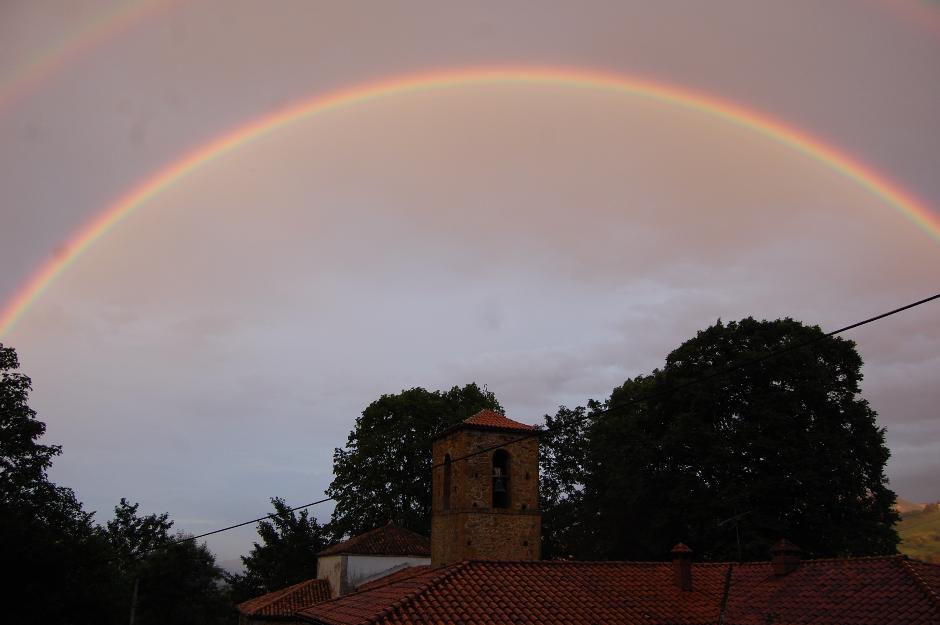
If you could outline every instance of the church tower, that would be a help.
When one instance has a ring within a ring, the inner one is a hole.
[[[538,560],[540,552],[540,521],[538,483],[538,438],[535,427],[514,421],[496,412],[484,410],[445,431],[433,442],[432,507],[431,557],[433,567],[469,559],[506,560]],[[489,449],[498,445],[505,445],[496,449]]]

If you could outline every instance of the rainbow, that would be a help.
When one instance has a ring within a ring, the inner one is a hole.
[[[75,259],[135,210],[163,191],[225,154],[246,146],[255,140],[311,116],[354,104],[372,101],[394,95],[429,92],[467,85],[549,85],[597,90],[642,98],[667,105],[699,112],[752,131],[792,149],[844,176],[881,199],[940,242],[940,218],[929,211],[926,205],[868,166],[806,133],[762,113],[722,99],[676,86],[640,78],[580,69],[525,67],[461,69],[395,77],[315,96],[273,112],[232,130],[192,150],[149,177],[99,212],[96,217],[79,230],[60,251],[37,270],[5,305],[0,313],[0,336],[7,334],[30,306]]]
[[[68,63],[98,46],[147,17],[152,15],[160,8],[167,8],[170,4],[166,1],[161,5],[155,0],[137,0],[129,3],[118,3],[98,13],[66,37],[54,43],[28,61],[18,66],[6,76],[0,79],[0,111],[8,107],[17,99],[36,87]]]

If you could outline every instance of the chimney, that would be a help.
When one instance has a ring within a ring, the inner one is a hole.
[[[682,591],[692,591],[692,573],[691,568],[692,550],[687,546],[680,542],[671,549],[673,570],[675,583],[678,589]]]
[[[772,546],[770,550],[772,566],[774,574],[779,577],[784,576],[796,570],[800,564],[802,551],[799,547],[787,540],[783,538]]]

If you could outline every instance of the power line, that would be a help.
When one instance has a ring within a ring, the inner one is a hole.
[[[451,460],[452,463],[478,456],[541,434],[558,431],[636,404],[667,396],[683,389],[698,385],[796,350],[808,347],[825,339],[897,314],[940,298],[940,293],[931,296],[825,333],[806,341],[768,352],[761,356],[730,365],[710,374],[699,377],[657,393],[653,393],[609,406],[603,410],[592,412],[571,421],[548,428],[520,431],[520,437],[512,441],[495,445],[481,449]],[[261,517],[232,525],[198,535],[177,539],[173,543],[192,541],[270,519],[276,518],[276,514],[272,513]],[[311,507],[334,500],[334,497],[327,497],[316,501],[291,508],[286,511],[291,512]],[[405,474],[403,479],[415,476],[428,469],[418,469]],[[431,465],[430,470],[442,467],[443,463]]]

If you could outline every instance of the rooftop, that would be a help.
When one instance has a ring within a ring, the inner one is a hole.
[[[320,552],[318,557],[342,554],[377,555],[384,556],[403,556],[430,557],[431,553],[429,538],[406,529],[396,526],[389,522],[389,524],[369,531],[332,546]]]
[[[358,592],[299,611],[300,618],[325,625],[438,623],[444,625],[479,623],[511,623],[523,625],[622,623],[652,625],[700,625],[722,623],[729,625],[799,624],[842,625],[940,624],[940,567],[895,556],[878,557],[803,561],[795,572],[781,576],[775,575],[771,563],[697,563],[692,565],[692,591],[683,592],[676,587],[671,562],[518,562],[466,561],[439,568],[420,568],[363,586]]]
[[[538,430],[536,426],[522,423],[508,418],[503,414],[490,410],[481,410],[463,421],[457,426],[464,425],[474,426],[489,429],[500,429],[529,431]]]
[[[322,579],[310,579],[254,598],[238,604],[236,608],[239,612],[247,616],[260,617],[258,616],[292,618],[297,612],[313,605],[330,599],[331,595],[329,581]]]

